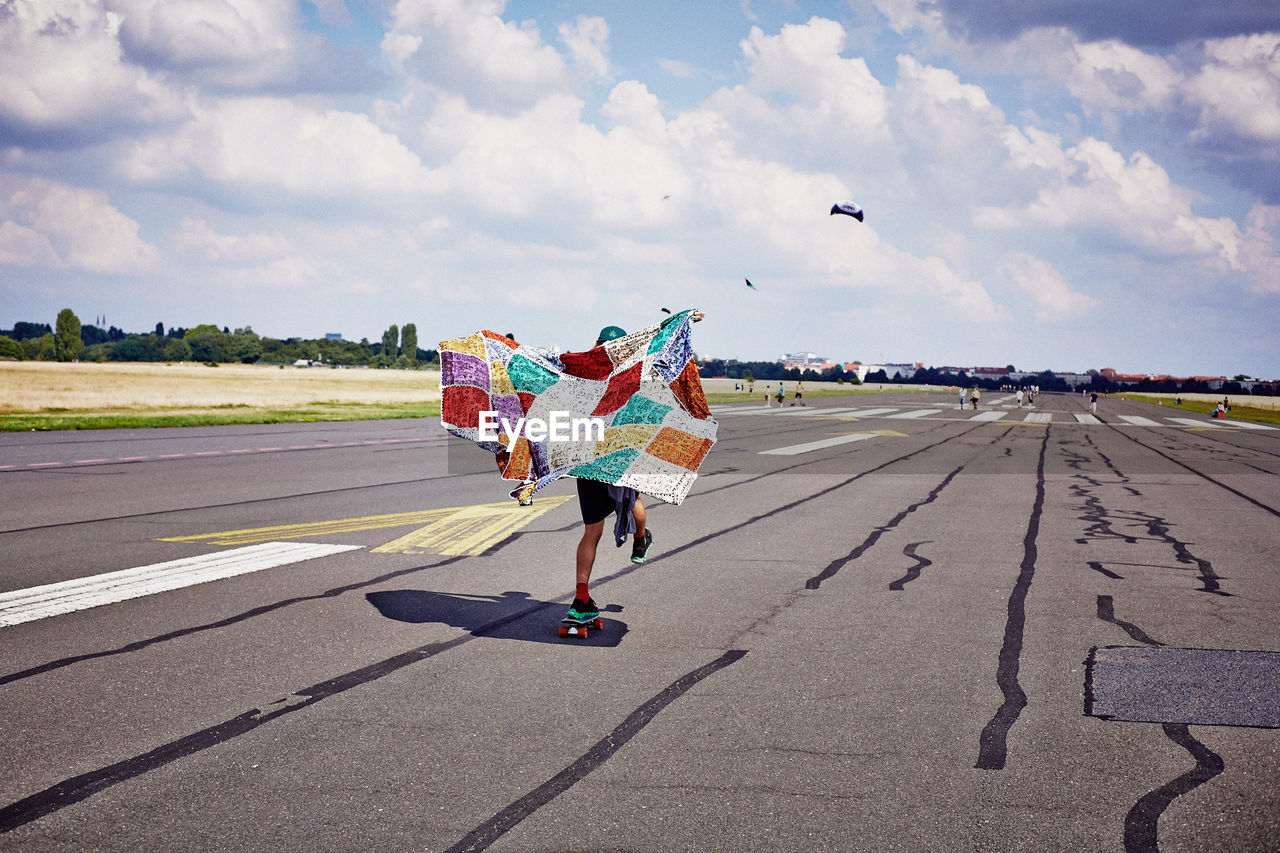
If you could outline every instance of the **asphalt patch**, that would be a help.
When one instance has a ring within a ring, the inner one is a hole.
[[[1280,728],[1280,652],[1231,650],[1108,646],[1093,649],[1086,663],[1085,715],[1104,719],[1143,722]]]

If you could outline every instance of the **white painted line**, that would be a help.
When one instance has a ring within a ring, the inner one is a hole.
[[[1043,423],[1047,424],[1052,422],[1052,412],[1031,412],[1026,414],[1023,421],[1030,423]]]
[[[1166,419],[1184,425],[1203,428],[1233,428],[1238,427],[1252,429],[1273,430],[1277,427],[1250,422],[1245,422],[1226,419],[1217,419],[1199,420],[1187,418],[1170,417]]]
[[[983,411],[967,420],[983,422],[988,421],[992,422],[1001,420],[1007,413],[1003,411]]]
[[[1096,425],[1102,423],[1097,417],[1092,414],[1086,413],[1074,413],[1074,416],[1077,422],[1083,424],[1092,424]]]
[[[886,416],[892,419],[909,419],[920,418],[939,413],[941,409],[920,409],[922,410],[908,411]]]
[[[854,433],[805,443],[762,451],[757,455],[796,455],[839,445],[868,439],[876,437],[876,433]]]
[[[897,407],[892,408],[876,408],[859,410],[857,409],[851,410],[846,414],[851,417],[872,417],[879,416],[898,411]]]
[[[0,626],[10,626],[53,616],[267,569],[351,550],[357,550],[363,546],[308,543],[271,542],[45,585],[0,594]]]
[[[798,406],[796,407],[789,407],[784,411],[780,411],[778,415],[797,416],[808,416],[812,417],[848,413],[855,411],[853,408],[820,408],[808,406]]]
[[[1254,422],[1246,422],[1227,419],[1222,419],[1221,423],[1233,426],[1251,429],[1271,430],[1275,430],[1278,428],[1271,425]]]
[[[714,411],[713,413],[717,418],[725,416],[744,415],[757,415],[770,413],[772,407],[768,407],[762,404],[751,407],[746,407],[729,410]]]
[[[1144,417],[1137,416],[1119,415],[1119,418],[1129,424],[1138,426],[1155,427],[1164,426],[1161,423]]]

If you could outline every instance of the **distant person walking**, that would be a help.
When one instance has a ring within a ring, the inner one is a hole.
[[[1019,388],[1016,395],[1016,402],[1018,407],[1021,408],[1023,405],[1024,391],[1020,388]]]
[[[794,400],[792,406],[797,405],[804,406],[803,399],[803,390],[802,383],[798,383],[794,395]]]
[[[1090,412],[1096,415],[1097,411],[1097,406],[1098,396],[1097,392],[1092,392],[1090,399]]]
[[[779,408],[783,408],[785,394],[784,385],[780,383],[777,395],[778,404]]]
[[[980,397],[980,389],[975,385],[970,392],[969,397],[973,410],[977,410]]]
[[[965,390],[961,387],[958,388],[959,402],[959,407],[962,411],[965,407],[965,401],[966,397]]]

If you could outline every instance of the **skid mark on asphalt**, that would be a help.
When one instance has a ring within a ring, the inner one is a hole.
[[[1226,765],[1221,757],[1191,735],[1189,725],[1185,723],[1162,723],[1162,731],[1171,741],[1185,749],[1195,761],[1195,767],[1165,784],[1148,792],[1135,803],[1126,815],[1124,826],[1124,844],[1126,853],[1152,853],[1159,850],[1158,839],[1158,820],[1176,798],[1188,793],[1223,772]],[[1097,599],[1097,615],[1100,620],[1119,626],[1132,638],[1148,646],[1161,647],[1165,645],[1149,636],[1137,626],[1115,616],[1112,596],[1099,595]],[[1089,679],[1085,684],[1086,714],[1091,713],[1092,683]]]
[[[920,542],[909,543],[903,550],[903,554],[915,560],[916,564],[908,568],[907,573],[901,578],[890,583],[888,589],[895,591],[902,591],[906,583],[918,578],[923,569],[933,564],[932,561],[918,554],[916,550],[920,545],[929,544],[932,540],[925,540]]]
[[[1007,604],[1007,617],[1003,641],[999,655],[996,681],[1005,699],[980,734],[979,755],[975,767],[979,769],[1004,770],[1007,758],[1007,735],[1027,704],[1027,699],[1018,679],[1026,616],[1026,602],[1035,572],[1038,553],[1037,538],[1045,497],[1045,461],[1050,429],[1046,424],[1046,431],[1042,439],[1037,466],[1035,499],[1023,542],[1024,553],[1017,578]]]
[[[1155,453],[1170,462],[1216,485],[1275,517],[1280,517],[1280,510],[1270,506],[1173,457],[1150,444],[1139,440],[1125,431],[1115,430],[1117,434],[1124,436],[1133,442]]]
[[[1195,766],[1164,785],[1147,793],[1132,807],[1126,816],[1124,830],[1125,853],[1147,853],[1158,850],[1158,822],[1161,815],[1176,798],[1188,793],[1223,772],[1225,765],[1222,758],[1190,734],[1189,725],[1181,723],[1166,723],[1161,725],[1164,733],[1171,741],[1185,749],[1195,761]]]
[[[1179,564],[1194,567],[1201,584],[1199,591],[1230,598],[1232,594],[1222,589],[1221,578],[1216,572],[1211,562],[1192,553],[1187,543],[1172,535],[1171,529],[1174,525],[1163,517],[1136,510],[1111,511],[1083,484],[1071,484],[1070,489],[1073,496],[1083,499],[1084,504],[1076,508],[1083,512],[1078,518],[1085,523],[1084,536],[1075,540],[1080,544],[1087,544],[1093,541],[1117,539],[1126,544],[1135,544],[1141,540],[1168,545],[1173,551],[1175,559]],[[1118,531],[1115,526],[1118,522],[1130,531],[1136,528],[1143,530],[1142,534]],[[1101,566],[1112,561],[1096,561],[1098,565],[1089,564],[1096,570],[1108,574]]]
[[[823,582],[831,578],[846,565],[859,558],[878,541],[883,534],[894,529],[911,514],[921,507],[932,503],[963,469],[963,464],[952,471],[922,499],[907,506],[886,523],[873,529],[866,539],[846,555],[833,561],[819,573],[806,581],[805,588],[811,590],[817,590]]]
[[[1129,622],[1117,618],[1115,614],[1113,597],[1109,595],[1097,595],[1097,617],[1101,620],[1111,623],[1119,627],[1135,640],[1150,646],[1163,647],[1165,644],[1150,637],[1137,626]]]
[[[307,708],[319,701],[370,682],[494,632],[508,624],[544,611],[551,604],[540,602],[507,615],[450,640],[418,647],[282,698],[264,709],[257,708],[129,759],[70,778],[0,809],[0,832],[10,831],[173,761],[229,741],[285,715]],[[447,565],[463,558],[455,557],[434,566],[417,567],[311,596],[279,602],[207,625],[173,632],[110,651],[64,659],[0,679],[0,683],[45,672],[83,660],[127,652],[196,632],[224,626],[302,601],[338,595],[356,588],[379,584],[395,576]],[[732,532],[763,517],[797,507],[866,476],[940,446],[973,430],[965,430],[866,470],[820,493],[787,504],[749,521],[717,531],[650,560],[671,556]],[[637,570],[642,565],[632,564],[595,582],[597,587]],[[732,651],[726,655],[737,655],[723,665],[734,662],[746,652]],[[799,463],[795,469],[811,463]]]
[[[748,653],[744,650],[729,650],[717,659],[682,676],[633,712],[618,726],[569,766],[477,827],[448,849],[447,853],[475,853],[486,849],[516,825],[584,778],[611,757],[653,720],[657,714],[701,681],[738,661]]]
[[[398,570],[330,589],[317,594],[292,597],[267,604],[212,622],[180,629],[135,641],[119,647],[62,658],[5,675],[0,677],[0,686],[12,682],[39,675],[81,662],[131,653],[157,644],[182,638],[195,634],[231,626],[290,606],[337,597],[348,592],[379,585],[398,578],[431,569],[443,568],[457,562],[460,558],[455,557],[438,563]]]

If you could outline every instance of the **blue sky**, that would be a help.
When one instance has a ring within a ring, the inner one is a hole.
[[[62,306],[134,332],[165,325],[251,326],[262,335],[378,339],[387,325],[414,322],[424,343],[489,327],[539,345],[582,348],[604,324],[636,329],[685,306],[708,312],[694,339],[699,353],[754,361],[800,350],[851,360],[1280,377],[1280,6],[1252,2],[1164,3],[1158,16],[1136,0],[1029,0],[1016,4],[955,0],[669,2],[490,0],[340,0],[249,2],[242,0],[13,0],[0,6],[0,328],[21,320],[51,322]],[[827,214],[832,202],[851,199],[866,209],[865,223]]]

